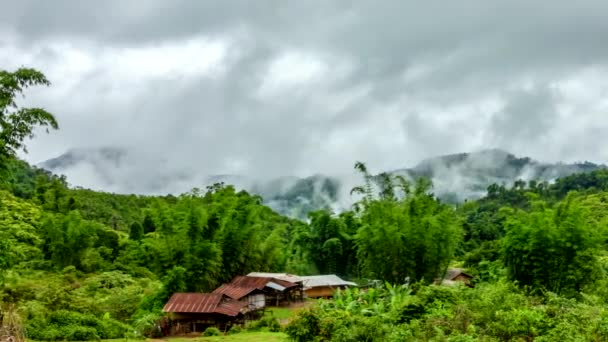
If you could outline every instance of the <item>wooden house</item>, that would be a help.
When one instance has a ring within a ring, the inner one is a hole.
[[[273,278],[258,277],[242,276],[238,276],[229,283],[222,285],[212,293],[223,294],[233,299],[246,303],[248,312],[262,309],[269,305],[278,305],[282,301],[289,298],[291,291],[297,288],[297,284]]]
[[[246,275],[250,277],[266,278],[279,280],[293,284],[296,286],[290,285],[284,293],[279,304],[275,303],[273,304],[278,306],[280,303],[284,303],[288,304],[292,302],[302,301],[304,298],[304,292],[303,281],[301,277],[297,275],[286,273],[279,273],[257,272],[252,272]]]
[[[174,293],[164,307],[162,311],[168,314],[169,319],[165,328],[166,334],[171,335],[195,332],[203,332],[208,326],[215,326],[222,329],[229,325],[241,323],[244,318],[246,303],[240,302],[222,294],[196,293]]]
[[[446,274],[442,280],[440,284],[447,285],[454,285],[458,282],[462,283],[466,286],[470,287],[474,287],[471,281],[474,277],[467,273],[465,273],[463,269],[457,268],[451,268],[447,270]]]
[[[357,283],[346,281],[335,275],[316,275],[314,276],[302,276],[303,284],[306,298],[331,298],[336,290],[357,286]]]

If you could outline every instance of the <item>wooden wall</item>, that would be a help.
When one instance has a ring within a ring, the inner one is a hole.
[[[306,296],[309,298],[330,297],[334,295],[332,294],[338,289],[327,286],[324,287],[316,287],[305,290]]]

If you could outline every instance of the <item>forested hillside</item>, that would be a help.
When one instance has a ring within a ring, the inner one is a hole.
[[[261,179],[244,174],[238,175],[206,175],[204,170],[178,170],[164,167],[161,161],[156,162],[154,168],[136,169],[146,177],[133,177],[132,164],[143,157],[127,148],[102,148],[75,149],[41,163],[37,166],[58,174],[65,174],[74,186],[86,186],[123,193],[131,192],[153,194],[179,193],[189,191],[191,187],[223,182],[263,197],[264,203],[283,215],[306,220],[308,212],[328,208],[338,211],[349,210],[353,200],[348,194],[353,185],[349,184],[352,175],[327,175],[319,174],[308,177],[281,177],[270,179]],[[567,163],[552,163],[540,162],[527,157],[517,157],[513,154],[497,149],[491,149],[474,152],[440,156],[427,159],[412,167],[389,171],[387,173],[404,176],[411,181],[422,176],[433,181],[433,191],[438,198],[454,203],[460,203],[466,200],[478,199],[486,195],[487,187],[493,184],[510,186],[519,179],[553,182],[557,178],[606,168],[606,166],[589,162]]]
[[[288,218],[263,205],[262,198],[220,183],[174,196],[120,195],[67,187],[65,179],[28,165],[14,156],[35,126],[58,126],[51,114],[39,109],[19,108],[12,99],[29,85],[46,84],[44,76],[33,70],[23,69],[14,73],[0,72],[0,173],[0,313],[13,309],[23,323],[30,340],[89,340],[153,335],[164,304],[173,292],[188,291],[206,292],[233,278],[253,271],[286,272],[304,275],[333,273],[372,287],[366,291],[349,290],[300,312],[284,330],[296,341],[473,341],[552,340],[608,341],[608,268],[608,171],[600,170],[563,177],[554,182],[518,181],[512,186],[490,185],[484,198],[457,205],[444,203],[433,195],[433,184],[423,176],[413,180],[393,174],[371,175],[363,163],[355,163],[355,171],[361,176],[361,185],[352,189],[355,206],[339,214],[323,210],[309,213],[309,222]],[[432,285],[452,266],[465,267],[474,277],[475,288]]]

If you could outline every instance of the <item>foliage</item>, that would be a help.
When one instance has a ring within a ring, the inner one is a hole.
[[[21,68],[13,72],[9,72],[4,70],[0,70],[0,166],[4,165],[4,161],[7,157],[15,155],[16,151],[22,149],[26,151],[25,147],[23,143],[26,138],[32,138],[34,135],[34,130],[37,126],[58,128],[58,124],[53,115],[40,108],[21,108],[17,105],[16,98],[18,95],[22,95],[25,89],[31,86],[42,85],[50,86],[50,83],[42,73],[34,69],[26,68]]]
[[[430,183],[420,178],[412,190],[408,181],[400,178],[398,186],[393,184],[393,179],[386,175],[383,180],[379,199],[374,200],[367,172],[362,164],[358,164],[368,182],[363,188],[364,196],[360,206],[361,210],[359,214],[361,225],[356,235],[357,256],[365,276],[375,279],[379,279],[400,283],[410,279],[414,281],[423,280],[429,283],[442,276],[452,258],[461,238],[461,228],[459,220],[453,208],[442,204],[429,193]],[[398,189],[404,194],[400,200],[396,195]]]
[[[277,332],[281,331],[281,326],[277,318],[269,316],[265,316],[260,319],[256,321],[251,322],[247,325],[247,329],[252,331],[263,330],[267,330],[271,332]]]
[[[219,329],[215,327],[207,327],[203,333],[203,336],[217,336],[221,335],[221,333]]]
[[[237,334],[242,332],[244,330],[238,325],[234,325],[229,329],[228,334]]]
[[[503,256],[510,278],[518,281],[519,285],[531,287],[534,291],[544,289],[553,292],[574,295],[581,291],[584,285],[591,283],[597,278],[599,269],[597,255],[600,249],[601,241],[598,234],[599,228],[587,219],[588,215],[582,206],[573,200],[573,196],[569,196],[565,201],[559,204],[554,208],[549,208],[545,202],[535,202],[533,211],[527,212],[520,211],[510,214],[505,226],[507,233],[503,243]]]
[[[605,340],[608,336],[607,324],[608,312],[597,298],[593,297],[579,302],[550,293],[545,297],[530,297],[507,282],[480,285],[474,289],[463,287],[420,286],[415,293],[410,287],[386,285],[366,292],[355,289],[341,292],[334,301],[322,301],[314,307],[299,312],[284,330],[294,341],[471,341],[484,340],[493,341],[532,340],[551,341],[563,335],[569,340],[592,341]]]

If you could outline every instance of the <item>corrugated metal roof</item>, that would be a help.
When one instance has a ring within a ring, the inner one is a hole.
[[[305,288],[319,287],[332,286],[358,286],[356,283],[347,281],[344,280],[335,275],[316,275],[314,276],[302,276],[303,282]]]
[[[214,293],[224,294],[232,298],[239,300],[256,290],[263,290],[268,284],[272,282],[284,288],[289,288],[297,286],[297,284],[277,279],[260,277],[242,276],[236,276],[230,283],[224,284],[212,292]]]
[[[214,294],[223,294],[228,296],[234,299],[239,300],[248,295],[254,291],[261,290],[255,287],[246,286],[248,287],[240,286],[230,283],[227,284],[224,284],[218,288],[213,291]]]
[[[231,316],[236,316],[244,306],[245,304],[226,297],[222,294],[196,293],[174,293],[163,309],[163,312],[184,313],[218,313]]]
[[[241,311],[247,304],[236,300],[230,299],[229,299],[220,303],[217,308],[216,311],[218,313],[230,316],[234,316],[238,315]]]
[[[473,278],[473,276],[466,273],[465,273],[463,269],[457,268],[450,268],[452,269],[448,269],[444,278],[444,280],[452,280],[458,276],[461,275],[463,275],[469,278]]]
[[[269,282],[268,282],[266,286],[277,290],[279,291],[283,291],[287,288],[283,286],[282,286],[271,281]]]
[[[272,278],[290,282],[295,283],[301,282],[302,281],[301,277],[300,277],[296,275],[285,273],[278,273],[256,272],[252,272],[247,275],[248,276],[255,277]]]

